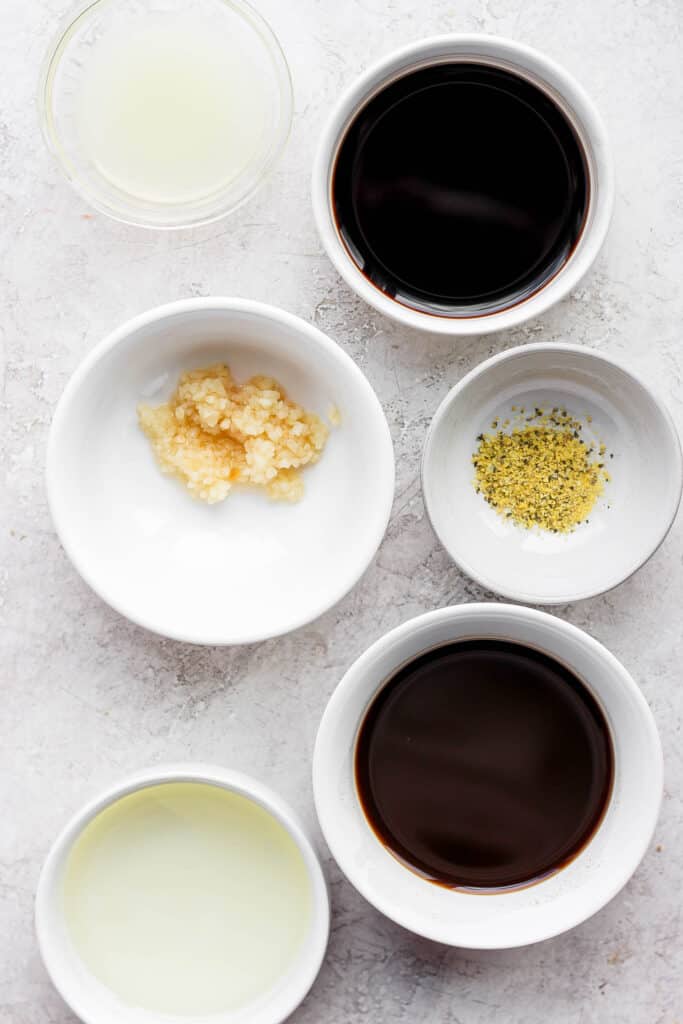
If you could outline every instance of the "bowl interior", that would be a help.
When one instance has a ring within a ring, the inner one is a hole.
[[[469,948],[506,948],[542,940],[574,926],[602,907],[628,879],[643,855],[656,823],[662,786],[661,751],[652,715],[636,686],[615,658],[586,634],[544,613],[505,605],[468,605],[432,612],[412,620],[380,639],[353,665],[332,696],[321,722],[314,755],[314,784],[317,812],[329,847],[346,876],[372,904],[399,924],[434,940]],[[458,639],[482,636],[513,640],[539,648],[567,665],[584,681],[604,711],[612,735],[615,755],[615,776],[611,799],[601,824],[587,847],[566,867],[548,879],[524,889],[483,895],[455,891],[433,884],[407,869],[384,848],[366,821],[357,796],[353,770],[353,755],[359,725],[375,694],[398,667],[427,649]]]
[[[246,642],[280,634],[315,618],[344,595],[367,567],[384,533],[393,495],[393,453],[386,421],[376,396],[360,371],[336,345],[298,319],[252,306],[227,308],[210,304],[144,320],[143,325],[120,331],[117,340],[85,363],[70,383],[54,421],[48,460],[49,492],[54,519],[63,544],[82,575],[104,599],[133,620],[163,634],[196,642],[219,643]],[[220,361],[227,362],[238,381],[255,374],[271,375],[284,385],[290,397],[326,419],[334,405],[340,412],[342,422],[331,430],[321,461],[303,471],[305,495],[297,504],[275,503],[259,492],[232,492],[224,502],[209,506],[192,498],[180,482],[162,475],[137,421],[137,405],[167,400],[183,370],[205,366]]]
[[[452,391],[435,415],[425,448],[423,474],[425,501],[434,529],[451,556],[469,575],[497,593],[531,603],[565,602],[605,591],[628,577],[650,556],[665,535],[677,510],[681,485],[681,450],[671,421],[651,393],[619,366],[588,350],[531,346],[497,358],[477,369]],[[603,461],[611,476],[590,517],[570,534],[521,529],[495,512],[475,490],[472,460],[480,433],[491,432],[493,422],[514,418],[512,407],[533,412],[534,408],[566,410],[584,423],[582,439],[607,446]]]
[[[258,187],[279,155],[289,134],[292,108],[291,84],[286,60],[268,24],[243,0],[97,0],[85,3],[77,17],[64,27],[47,61],[40,91],[45,136],[71,182],[95,207],[120,220],[148,227],[175,228],[211,221],[235,209]],[[180,104],[179,123],[196,132],[195,138],[172,144],[164,125],[167,117],[154,98],[159,91],[167,92],[169,104]],[[150,79],[144,104],[126,99],[124,79],[114,70],[125,62],[134,81]]]
[[[325,952],[329,928],[329,901],[324,877],[317,856],[290,809],[277,795],[256,781],[238,773],[208,766],[187,765],[156,769],[139,774],[114,787],[85,808],[70,822],[54,844],[43,869],[36,899],[36,925],[42,954],[49,972],[61,995],[86,1024],[173,1024],[184,1018],[154,1012],[124,1004],[87,969],[72,943],[65,921],[62,905],[64,874],[70,850],[88,823],[107,806],[126,795],[142,788],[168,782],[195,782],[224,787],[239,793],[261,805],[287,829],[301,851],[310,881],[312,900],[311,922],[299,954],[289,969],[270,990],[244,1006],[229,1012],[197,1017],[196,1021],[208,1024],[279,1024],[303,998],[316,977]]]

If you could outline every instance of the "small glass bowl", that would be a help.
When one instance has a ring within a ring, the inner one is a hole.
[[[244,0],[87,0],[63,23],[47,55],[40,82],[39,104],[43,134],[63,171],[78,193],[98,210],[119,221],[143,227],[165,229],[184,228],[212,222],[236,210],[261,186],[282,152],[290,132],[293,102],[290,72],[279,42],[265,20]],[[159,201],[130,192],[106,178],[87,153],[79,121],[79,107],[94,46],[107,35],[133,30],[143,16],[189,15],[211,26],[212,32],[229,34],[258,66],[258,73],[265,81],[266,113],[264,128],[251,158],[226,185],[188,201]]]

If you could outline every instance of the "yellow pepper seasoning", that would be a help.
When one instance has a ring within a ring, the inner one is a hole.
[[[587,518],[610,478],[602,460],[606,447],[600,444],[599,453],[580,438],[582,424],[564,409],[555,408],[549,413],[537,408],[509,433],[502,431],[478,435],[478,449],[472,458],[475,469],[475,488],[499,514],[526,528],[536,527],[556,533],[569,533]],[[495,431],[499,421],[494,420],[491,426]]]

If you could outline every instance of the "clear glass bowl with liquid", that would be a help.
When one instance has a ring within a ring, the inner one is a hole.
[[[288,65],[276,37],[261,16],[242,0],[93,0],[83,4],[60,29],[45,62],[40,89],[41,116],[45,138],[71,184],[92,206],[118,220],[145,227],[180,228],[210,222],[228,214],[245,202],[267,177],[285,146],[291,125],[292,91]]]

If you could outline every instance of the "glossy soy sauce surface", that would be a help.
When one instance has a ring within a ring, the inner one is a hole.
[[[588,204],[588,178],[583,150],[574,131],[559,107],[537,87],[513,73],[475,63],[448,63],[411,72],[383,89],[358,113],[342,140],[333,175],[332,198],[338,229],[355,263],[378,288],[405,304],[437,315],[479,315],[516,304],[542,286],[568,259],[580,235]]]
[[[355,753],[356,786],[366,818],[381,841],[402,861],[431,880],[451,887],[489,889],[527,884],[557,871],[581,851],[600,823],[610,795],[614,770],[612,744],[605,717],[589,691],[568,669],[541,652],[507,641],[479,639],[452,643],[418,657],[389,680],[372,703],[361,726]]]

